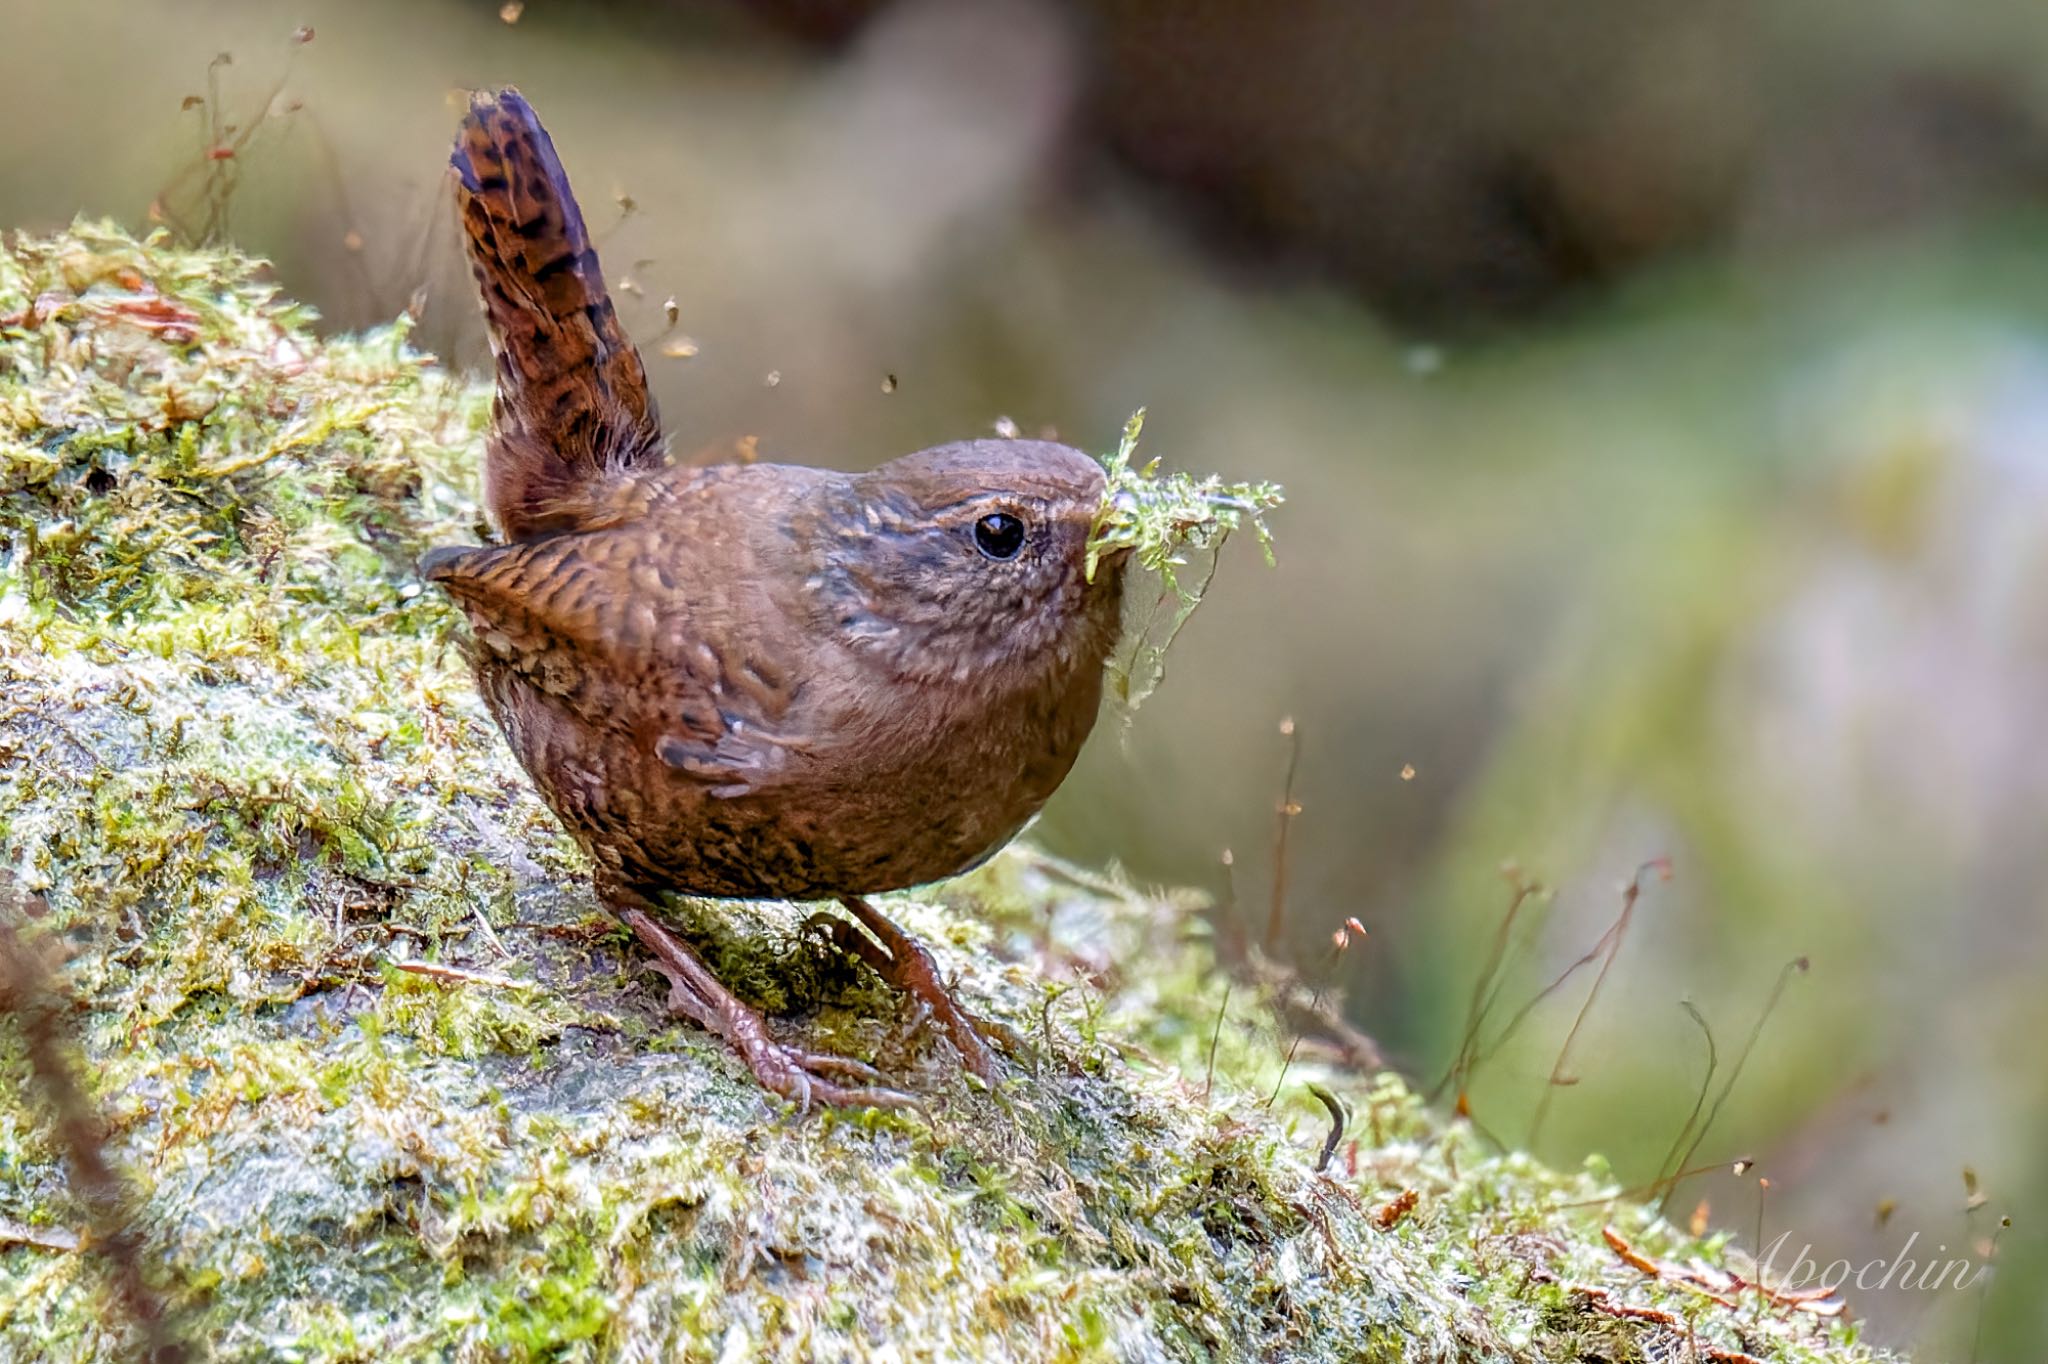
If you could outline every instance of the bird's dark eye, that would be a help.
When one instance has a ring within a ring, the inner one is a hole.
[[[1025,524],[1019,517],[1008,513],[998,512],[981,517],[975,524],[973,533],[976,546],[986,556],[995,560],[1009,560],[1015,558],[1022,549],[1026,534]]]

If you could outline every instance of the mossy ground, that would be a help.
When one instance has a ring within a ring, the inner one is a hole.
[[[1428,1360],[1865,1358],[1850,1324],[1749,1295],[1732,1304],[1625,1264],[1601,1228],[1662,1259],[1722,1261],[1721,1240],[1694,1241],[1618,1195],[1600,1169],[1553,1172],[1430,1117],[1400,1082],[1299,1059],[1270,1107],[1286,1046],[1264,998],[1240,987],[1228,1011],[1199,909],[1013,849],[970,878],[886,906],[931,945],[967,1000],[1021,1034],[1026,1052],[995,1091],[970,1086],[899,1002],[804,927],[799,907],[676,906],[728,978],[800,1034],[865,1056],[931,1099],[918,1113],[798,1115],[767,1099],[717,1045],[661,1015],[662,989],[587,892],[577,854],[530,792],[472,694],[446,605],[413,577],[418,552],[473,530],[472,471],[485,396],[407,349],[402,328],[322,341],[249,262],[84,226],[0,252],[0,863],[46,905],[35,936],[60,948],[91,1084],[139,1190],[137,1220],[183,1329],[220,1359],[1021,1360]],[[32,1086],[0,1088],[0,1357],[115,1358],[128,1329],[111,1301]],[[1329,1119],[1300,1087],[1313,1078],[1350,1104],[1352,1129],[1328,1174],[1313,1169]],[[20,1048],[0,1026],[0,1064],[19,1072]]]

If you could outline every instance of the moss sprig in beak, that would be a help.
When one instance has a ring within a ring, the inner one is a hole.
[[[1104,461],[1107,477],[1103,500],[1090,537],[1085,571],[1091,582],[1102,559],[1122,551],[1162,579],[1160,606],[1174,602],[1162,631],[1158,610],[1135,632],[1128,655],[1111,660],[1111,686],[1129,714],[1155,689],[1164,676],[1164,654],[1201,601],[1214,574],[1218,553],[1230,534],[1249,522],[1269,566],[1274,563],[1273,542],[1264,514],[1284,502],[1282,487],[1271,482],[1226,484],[1215,474],[1200,479],[1181,471],[1161,474],[1157,457],[1140,466],[1134,462],[1146,412],[1141,408],[1127,420],[1118,450]],[[1197,557],[1203,562],[1199,577],[1182,573]]]

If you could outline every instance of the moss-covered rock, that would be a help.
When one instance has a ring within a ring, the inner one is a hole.
[[[1600,1169],[1555,1173],[1428,1116],[1399,1080],[1294,1061],[1261,992],[1218,975],[1199,908],[1013,849],[972,877],[887,906],[931,945],[967,1000],[1021,1035],[1024,1054],[997,1090],[970,1085],[926,1027],[787,905],[674,907],[729,979],[799,1035],[865,1056],[931,1099],[921,1113],[798,1115],[765,1097],[720,1046],[662,1016],[660,983],[587,891],[578,854],[530,792],[471,691],[446,604],[415,581],[415,555],[473,529],[472,470],[485,395],[406,348],[403,328],[322,341],[247,261],[86,226],[0,251],[0,845],[33,946],[59,950],[90,1088],[138,1190],[132,1219],[180,1329],[220,1359],[1045,1360],[1862,1359],[1844,1319],[1719,1278],[1722,1240],[1695,1241],[1619,1195]],[[1,1030],[0,1191],[0,1356],[60,1360],[115,1357],[136,1328],[115,1299],[17,1035]],[[1312,1079],[1350,1107],[1350,1130],[1319,1174],[1328,1115],[1302,1088]]]

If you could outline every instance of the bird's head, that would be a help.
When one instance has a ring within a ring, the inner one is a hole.
[[[1088,545],[1102,502],[1106,480],[1100,464],[1081,451],[1047,441],[979,440],[940,446],[893,460],[828,492],[820,567],[813,581],[831,625],[860,650],[878,655],[903,677],[929,681],[984,679],[993,686],[1028,685],[1048,671],[1101,666],[1118,633],[1124,554],[1110,554],[1088,574]]]

